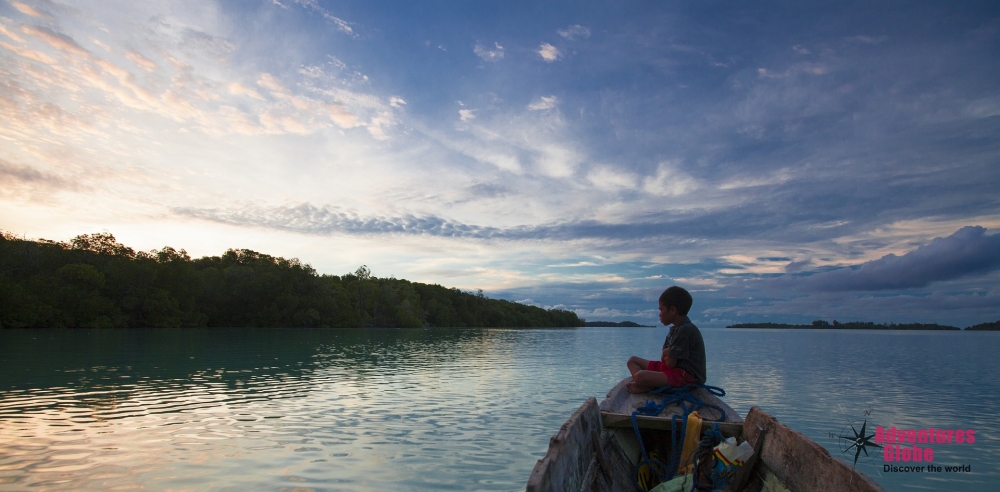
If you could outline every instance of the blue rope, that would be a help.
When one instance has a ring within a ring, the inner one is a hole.
[[[718,410],[721,416],[719,422],[725,419],[725,413],[719,406],[708,403],[694,395],[692,391],[699,388],[703,388],[713,395],[720,397],[726,394],[722,388],[696,383],[692,383],[681,387],[666,386],[650,392],[650,394],[664,396],[660,404],[650,400],[646,401],[645,405],[632,412],[631,418],[634,430],[643,459],[636,464],[633,481],[639,491],[648,492],[639,483],[639,470],[645,464],[663,483],[673,478],[678,468],[686,432],[688,416],[691,412],[705,408],[712,408]],[[646,451],[638,426],[637,415],[652,416],[660,415],[670,405],[679,405],[683,414],[676,414],[671,417],[671,454],[668,466],[649,457]],[[678,422],[681,427],[679,433],[677,428]],[[712,429],[718,430],[717,423]]]
[[[696,488],[700,489],[705,488],[712,490],[722,489],[725,485],[726,479],[715,475],[712,471],[711,461],[707,461],[709,464],[708,469],[704,470],[702,464],[708,460],[712,460],[712,454],[715,447],[724,440],[718,423],[713,423],[712,428],[705,431],[697,449],[693,454]],[[703,478],[710,479],[710,483],[703,480]]]

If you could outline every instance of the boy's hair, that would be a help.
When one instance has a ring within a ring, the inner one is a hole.
[[[676,307],[678,314],[683,316],[687,315],[693,303],[692,295],[686,290],[678,286],[671,286],[662,293],[658,302],[667,307],[673,306]]]

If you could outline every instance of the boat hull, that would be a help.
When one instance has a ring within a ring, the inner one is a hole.
[[[621,414],[639,399],[617,398],[620,392],[613,388],[605,401],[598,404],[595,398],[590,398],[576,410],[551,439],[546,456],[537,462],[529,477],[526,490],[530,492],[635,491],[634,468],[641,453],[629,415]],[[767,485],[768,490],[787,490],[793,492],[857,491],[872,492],[884,490],[868,477],[841,460],[834,458],[823,448],[803,435],[785,426],[759,408],[752,407],[745,420],[719,423],[723,434],[751,442],[755,452],[738,474],[729,480],[726,491],[757,492]],[[670,441],[672,408],[659,416],[637,418],[646,450]],[[733,420],[740,417],[726,405],[725,418]],[[712,426],[713,422],[705,421],[702,426],[703,431]],[[656,396],[638,395],[644,401]]]

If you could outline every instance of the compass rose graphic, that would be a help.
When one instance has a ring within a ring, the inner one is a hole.
[[[853,422],[844,427],[841,435],[837,436],[840,440],[842,453],[849,455],[852,450],[854,454],[853,464],[856,466],[862,451],[867,459],[870,457],[869,452],[869,448],[880,448],[884,447],[871,441],[875,434],[867,434],[867,418],[862,423],[860,431],[857,430]],[[850,427],[852,436],[847,434],[848,427]]]

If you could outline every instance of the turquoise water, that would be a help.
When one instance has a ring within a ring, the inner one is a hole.
[[[657,356],[666,329],[587,328],[536,330],[468,329],[362,330],[279,329],[175,330],[0,330],[0,490],[64,489],[247,490],[521,490],[533,465],[545,452],[549,437],[588,396],[600,397],[627,373],[624,363],[629,355]],[[743,415],[754,404],[823,445],[835,456],[842,456],[839,436],[851,422],[908,428],[975,429],[976,443],[934,445],[936,466],[970,464],[971,473],[884,473],[882,455],[856,465],[889,490],[996,490],[1000,483],[1000,430],[996,418],[1000,404],[1000,333],[739,330],[705,329],[710,383],[727,389],[726,401]]]

